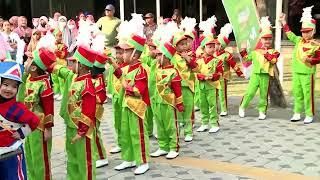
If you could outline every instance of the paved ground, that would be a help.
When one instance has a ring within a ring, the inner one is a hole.
[[[248,111],[248,117],[240,120],[237,115],[237,110],[241,97],[231,97],[229,100],[231,116],[220,119],[221,129],[217,134],[199,133],[195,133],[194,141],[186,144],[181,136],[181,150],[179,158],[169,161],[164,158],[151,159],[151,168],[145,175],[137,176],[133,176],[133,169],[119,172],[112,169],[120,163],[119,154],[115,155],[109,155],[109,165],[97,170],[97,179],[126,179],[124,180],[136,179],[218,179],[229,180],[246,179],[320,179],[320,141],[318,137],[320,136],[320,125],[318,122],[304,126],[303,122],[292,123],[286,120],[290,118],[291,112],[290,107],[286,109],[277,109],[270,107],[268,115],[268,119],[264,121],[257,120],[258,112],[254,108],[256,104],[252,104]],[[52,155],[52,167],[54,179],[66,179],[66,158],[64,148],[64,126],[61,118],[56,117],[56,125],[54,129],[54,145]],[[111,105],[109,102],[105,107],[104,121],[102,125],[102,129],[104,134],[105,146],[109,149],[115,144]],[[157,149],[157,143],[155,139],[151,137],[150,148],[151,152]],[[196,129],[199,125],[200,119],[200,113],[196,112]],[[59,103],[56,103],[56,109],[59,109]]]

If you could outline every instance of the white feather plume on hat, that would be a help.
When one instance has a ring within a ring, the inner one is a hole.
[[[271,29],[272,26],[270,20],[269,22],[269,17],[267,16],[263,17],[261,17],[260,21],[260,25],[261,29]]]
[[[131,27],[133,32],[131,33],[137,35],[141,37],[144,37],[144,25],[145,21],[143,20],[143,16],[144,15],[140,14],[133,13],[131,14],[132,18],[129,22],[129,23]]]
[[[84,46],[88,48],[90,48],[90,46],[92,42],[92,37],[91,33],[92,27],[90,27],[90,23],[89,23],[85,21],[83,21],[79,26],[78,35],[76,39],[76,45],[79,46]]]
[[[56,46],[55,44],[56,40],[53,34],[49,31],[48,31],[45,36],[42,37],[37,44],[36,48],[37,50],[41,48],[44,48],[50,51],[54,52],[56,50]]]
[[[313,19],[312,16],[311,12],[313,7],[315,6],[311,6],[309,7],[303,8],[303,11],[302,16],[300,22],[308,22],[312,20]]]
[[[91,49],[101,54],[104,52],[105,44],[105,39],[106,39],[104,34],[99,34],[97,35],[96,35],[94,39],[92,41]]]
[[[215,16],[213,14],[213,16],[209,18],[205,21],[200,22],[199,25],[200,31],[201,29],[203,31],[203,35],[206,36],[212,35],[212,30],[215,26],[216,28],[216,22],[217,20]]]
[[[225,24],[220,30],[220,34],[218,36],[222,37],[229,38],[229,36],[232,32],[232,25],[229,23]]]
[[[176,23],[171,21],[172,22],[169,22],[162,28],[160,36],[161,36],[161,39],[160,40],[162,43],[169,42],[171,43],[171,41],[175,33],[176,33],[180,30],[179,29]]]
[[[197,23],[195,18],[186,17],[181,21],[180,28],[180,29],[184,30],[187,33],[192,33]]]

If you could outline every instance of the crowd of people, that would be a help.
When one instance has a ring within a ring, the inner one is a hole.
[[[1,79],[0,90],[0,150],[17,144],[22,153],[0,161],[0,179],[52,179],[51,168],[52,130],[54,126],[54,117],[59,115],[64,119],[66,131],[67,179],[95,179],[96,169],[108,164],[107,154],[104,145],[100,125],[103,120],[103,105],[107,98],[107,94],[111,95],[117,145],[111,149],[110,153],[121,153],[122,163],[113,169],[120,171],[127,168],[137,167],[134,171],[135,175],[143,174],[149,170],[149,158],[164,156],[168,159],[178,158],[179,152],[179,132],[183,131],[185,142],[193,141],[195,105],[201,109],[201,126],[195,131],[200,132],[219,133],[219,116],[228,116],[227,84],[231,77],[231,68],[240,77],[244,78],[241,68],[234,59],[232,54],[225,49],[230,42],[229,36],[232,32],[232,26],[228,23],[222,27],[219,34],[215,30],[217,18],[214,16],[197,24],[196,19],[188,17],[182,18],[179,11],[175,10],[172,18],[160,19],[156,22],[152,12],[145,15],[133,14],[131,20],[122,22],[114,16],[115,9],[113,5],[106,5],[105,14],[96,23],[92,15],[79,14],[79,21],[69,19],[57,12],[52,18],[42,17],[33,19],[33,29],[29,28],[25,16],[13,17],[8,21],[1,21],[0,48],[0,75]],[[280,18],[284,30],[289,39],[295,43],[293,54],[293,75],[294,113],[291,121],[299,121],[304,106],[306,116],[304,123],[313,123],[314,114],[314,77],[316,64],[320,63],[320,43],[313,39],[316,23],[311,14],[311,6],[305,9],[302,18],[302,37],[291,32],[284,14]],[[251,62],[252,70],[247,90],[239,107],[239,117],[244,118],[246,109],[259,87],[260,95],[258,107],[260,120],[265,120],[267,116],[269,80],[274,77],[274,68],[281,53],[272,48],[272,27],[268,17],[261,17],[259,43],[255,50],[248,50],[245,44],[241,45],[240,53],[244,62]],[[154,152],[149,153],[149,140],[150,136],[156,136],[159,148]],[[54,104],[61,100],[61,108],[58,113],[54,111]]]

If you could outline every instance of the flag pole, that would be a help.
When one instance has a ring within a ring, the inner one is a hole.
[[[283,0],[277,0],[276,3],[276,13],[275,30],[275,48],[277,51],[281,52],[281,39],[282,27],[279,21],[280,16],[282,12],[282,8]],[[277,65],[279,72],[279,79],[282,86],[283,84],[283,80],[284,68],[284,64],[283,57],[280,52],[280,55],[279,59],[277,63]]]

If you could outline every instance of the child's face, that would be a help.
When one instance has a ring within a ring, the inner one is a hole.
[[[214,48],[215,51],[220,51],[221,47],[221,44],[219,43],[215,43]]]
[[[153,58],[155,57],[154,49],[155,51],[156,49],[156,47],[152,46],[149,46],[149,56]]]
[[[314,33],[315,32],[313,29],[312,31],[302,32],[302,36],[304,39],[309,40],[313,39]]]
[[[116,57],[117,61],[122,62],[123,62],[123,49],[116,49]]]
[[[184,52],[188,50],[188,40],[186,39],[182,39],[184,40],[179,41],[176,46],[176,50],[179,52]]]
[[[272,47],[272,38],[261,38],[261,42],[265,48],[269,48]]]
[[[187,41],[188,45],[187,43],[187,50],[190,51],[192,50],[193,40],[192,38],[188,36]]]
[[[123,58],[125,63],[130,63],[130,62],[132,58],[132,56],[134,49],[125,49],[123,53]]]
[[[205,53],[208,55],[213,55],[213,54],[215,50],[215,44],[213,43],[209,44],[208,43],[205,47]]]
[[[18,89],[18,82],[14,80],[2,78],[2,81],[0,87],[0,95],[5,98],[8,99],[14,98],[16,96]]]
[[[62,33],[58,33],[56,36],[56,39],[57,43],[61,43],[62,41]]]

